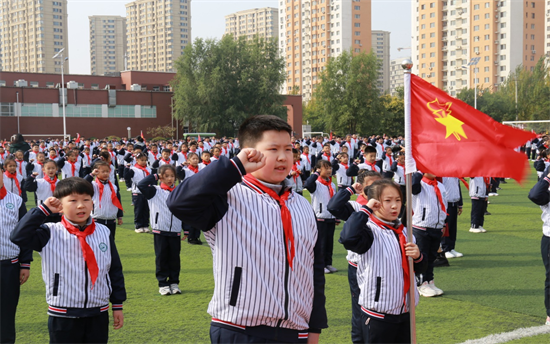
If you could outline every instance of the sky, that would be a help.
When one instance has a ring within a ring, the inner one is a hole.
[[[90,74],[89,15],[126,15],[125,4],[131,2],[126,0],[68,0],[69,52],[69,68],[71,74]],[[278,7],[279,0],[266,1],[248,0],[191,0],[191,16],[192,38],[221,38],[225,29],[225,15],[238,11],[254,8],[267,7]],[[410,47],[411,41],[411,0],[372,0],[372,30],[379,30],[390,31],[391,59],[410,56],[410,49],[406,49],[399,52],[397,48],[401,47],[406,48]]]

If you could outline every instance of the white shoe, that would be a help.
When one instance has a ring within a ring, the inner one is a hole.
[[[498,193],[489,193],[488,196],[498,196]]]
[[[325,267],[324,269],[324,273],[326,274],[330,274],[331,273],[330,270]]]
[[[127,191],[132,191],[132,189],[131,188],[127,188],[126,192]]]
[[[119,182],[124,182],[126,180],[122,179],[119,179]]]
[[[445,252],[445,257],[448,259],[456,258],[457,256],[451,251],[447,251],[449,252]]]
[[[170,287],[169,286],[172,295],[177,294],[182,294],[182,292],[179,288],[178,284],[171,284]]]
[[[160,287],[159,289],[159,293],[164,296],[168,295],[172,295],[171,294],[170,286],[163,286],[165,287]]]
[[[327,269],[332,273],[337,272],[338,270],[332,266],[331,265],[327,265],[329,266],[326,266],[326,270]]]
[[[418,287],[418,291],[421,296],[428,297],[433,297],[438,295],[436,291],[430,287],[429,283],[427,281],[423,283]]]
[[[429,282],[428,285],[436,294],[437,296],[445,294],[444,293],[442,289],[436,287],[433,280]]]
[[[481,225],[478,229],[483,233],[487,232],[486,228],[485,230]]]
[[[142,233],[150,233],[150,231],[148,227],[143,227],[142,229],[141,227]]]
[[[463,254],[453,249],[454,250],[449,251],[457,258],[463,257]]]
[[[550,325],[550,316],[547,316],[545,325]]]
[[[137,233],[143,233],[143,229],[141,228],[136,228],[135,231]]]
[[[481,233],[484,232],[480,229],[482,228],[477,228],[471,227],[469,230],[469,232],[476,233]]]

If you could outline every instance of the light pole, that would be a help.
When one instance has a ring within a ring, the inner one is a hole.
[[[128,135],[128,141],[131,137],[131,127],[127,127]]]
[[[477,71],[476,66],[480,60],[480,57],[475,57],[477,58],[472,58],[470,61],[467,65],[463,65],[462,68],[466,69],[470,69],[471,66],[474,66],[474,83],[475,87],[474,100],[474,108],[477,109]]]
[[[64,64],[68,57],[64,58],[63,51],[64,53],[64,48],[63,48],[51,58],[55,59],[59,57],[61,62],[61,79],[62,83],[61,87],[62,99],[63,124],[63,136],[64,144],[67,137],[66,126],[66,109],[65,94],[64,73]]]
[[[19,92],[16,92],[16,105],[17,123],[17,132],[20,133],[21,133],[20,128],[20,121],[19,116],[20,118],[19,98]]]

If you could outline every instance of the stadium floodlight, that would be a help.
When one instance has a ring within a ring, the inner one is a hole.
[[[64,144],[67,137],[66,126],[66,111],[65,90],[66,92],[64,81],[64,64],[68,59],[68,57],[63,58],[63,53],[65,49],[66,48],[63,48],[53,56],[52,59],[60,58],[61,72],[61,77],[62,81],[61,88],[62,106],[63,116],[63,140]]]

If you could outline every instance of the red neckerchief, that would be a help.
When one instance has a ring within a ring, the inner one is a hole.
[[[376,172],[377,171],[376,168],[376,162],[370,163],[365,160],[365,164],[371,167],[371,170]]]
[[[311,164],[311,163],[310,159],[309,154],[302,154],[302,156],[305,156],[309,164]]]
[[[158,161],[160,153],[158,153],[158,151],[155,153],[151,152],[151,153],[156,161],[157,159]]]
[[[397,165],[402,167],[404,172],[405,175],[406,173],[406,169],[404,164],[402,164],[398,163]]]
[[[147,168],[140,165],[136,163],[134,166],[135,167],[143,171],[146,175],[147,177],[150,173],[147,169]]]
[[[91,159],[89,155],[90,154],[84,153],[87,158],[87,165],[89,166],[91,162]]]
[[[161,182],[160,186],[162,190],[166,190],[170,192],[172,192],[175,188],[175,186],[174,185],[170,186],[167,185],[162,182]]]
[[[110,150],[108,150],[109,154],[111,155],[112,159],[114,159],[116,155],[114,151]]]
[[[347,164],[341,163],[339,163],[343,166],[345,166],[343,167],[347,170],[349,167],[350,166],[346,163]]]
[[[290,211],[287,206],[286,202],[291,193],[290,189],[284,191],[282,195],[278,195],[275,191],[263,184],[250,174],[243,176],[243,180],[246,184],[250,184],[267,194],[279,203],[281,210],[281,217],[283,225],[284,235],[286,246],[287,259],[290,267],[293,271],[293,260],[295,255],[294,238],[292,226],[292,220]]]
[[[19,166],[19,174],[22,175],[23,175],[22,172],[22,167],[24,160],[20,160],[16,159],[16,161]]]
[[[19,181],[17,177],[17,173],[16,172],[12,174],[7,171],[4,173],[8,178],[13,180],[17,188],[19,193],[18,195],[20,196],[21,194],[21,190]]]
[[[46,176],[45,174],[43,179],[50,184],[50,188],[52,193],[52,195],[55,190],[56,185],[57,181],[57,177],[55,174],[53,180],[47,175]]]
[[[51,160],[53,160],[58,156],[56,155],[50,155],[52,154],[49,155]]]
[[[189,165],[188,168],[190,170],[196,174],[199,170],[198,167],[199,166],[195,167],[191,165]]]
[[[294,182],[296,182],[296,181],[300,174],[300,172],[298,168],[298,162],[297,162],[295,163],[294,163],[291,170],[296,172],[296,173],[293,177]]]
[[[391,155],[386,154],[386,157],[389,158],[390,162],[390,166],[391,166],[393,162],[392,157]]]
[[[170,160],[161,159],[164,163],[169,165],[170,164]]]
[[[1,157],[3,161],[5,157],[4,157],[6,153],[4,152],[5,153],[0,153],[0,157]]]
[[[332,186],[332,183],[333,182],[324,180],[321,176],[318,176],[317,181],[318,181],[322,184],[328,187],[329,189],[330,197],[332,198],[334,194],[334,190]]]
[[[44,165],[44,163],[39,161],[37,161],[37,165],[38,164],[42,166]]]
[[[458,178],[464,185],[467,189],[468,191],[469,189],[469,183],[463,178]]]
[[[187,152],[182,152],[181,153],[184,157],[186,161],[187,159]]]
[[[7,194],[7,188],[6,190],[5,186],[2,186],[0,189],[0,200],[2,200]]]
[[[93,234],[95,230],[95,222],[92,218],[91,224],[86,227],[83,231],[73,225],[62,216],[61,223],[67,230],[70,234],[74,235],[78,238],[83,253],[83,257],[86,263],[92,282],[92,289],[97,279],[99,270],[98,267],[94,252],[86,241],[86,236]]]
[[[75,162],[71,162],[71,161],[67,159],[66,161],[70,164],[71,164],[71,175],[74,176],[75,176],[76,168],[75,163],[76,165],[76,160]]]
[[[356,200],[356,202],[360,204],[361,205],[366,205],[368,203],[368,199],[367,199],[361,194],[359,194]]]
[[[330,162],[331,158],[331,154],[329,153],[324,153],[323,155],[326,157],[329,162]]]
[[[401,252],[401,263],[403,271],[404,287],[403,293],[404,303],[405,303],[408,292],[410,288],[410,277],[409,266],[406,255],[405,250],[405,245],[407,241],[403,232],[404,228],[403,223],[397,228],[384,223],[374,216],[371,216],[370,219],[373,222],[378,226],[382,228],[389,229],[393,231],[398,235]]]
[[[122,206],[116,195],[116,193],[114,189],[114,187],[110,181],[111,180],[106,180],[109,185],[111,192],[111,198],[112,204],[116,207],[121,210],[123,210]],[[101,208],[102,194],[103,196],[104,188],[105,184],[100,180],[96,177],[96,184],[98,185],[99,191],[99,208]]]
[[[489,188],[491,183],[490,182],[491,178],[489,177],[483,177],[484,182],[487,188]]]
[[[203,161],[203,164],[206,166],[210,164],[212,162],[210,161]]]
[[[223,155],[226,155],[227,153],[227,148],[222,147],[223,151]]]
[[[438,186],[438,181],[434,179],[434,180],[429,179],[423,176],[422,181],[429,185],[433,186],[442,211],[446,213],[446,207],[443,201],[441,192]]]

